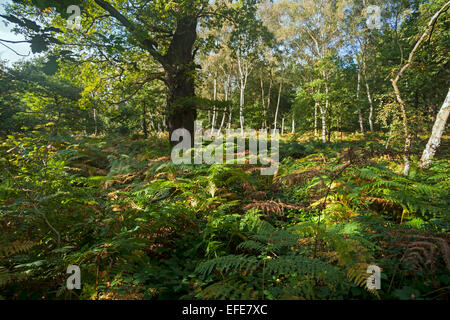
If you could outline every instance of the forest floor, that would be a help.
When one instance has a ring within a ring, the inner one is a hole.
[[[394,149],[385,149],[383,138],[377,135],[344,134],[325,144],[315,140],[311,133],[299,135],[284,135],[280,144],[280,167],[276,176],[261,176],[256,165],[175,165],[170,162],[170,150],[166,136],[135,140],[127,138],[20,136],[0,140],[1,166],[0,229],[3,235],[0,241],[8,243],[0,252],[0,284],[3,298],[22,299],[233,299],[448,299],[450,280],[449,213],[450,137],[446,135],[429,171],[413,167],[409,177],[402,176],[402,155]],[[79,265],[82,273],[82,290],[68,291],[65,286],[67,265]],[[371,290],[366,287],[368,266],[379,266],[381,271],[381,290]],[[415,151],[418,155],[423,145],[418,145]]]

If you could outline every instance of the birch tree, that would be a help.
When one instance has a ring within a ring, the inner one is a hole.
[[[428,168],[431,164],[431,162],[437,150],[440,145],[442,136],[445,130],[445,128],[450,112],[450,88],[447,95],[447,96],[439,112],[436,117],[436,120],[433,127],[431,135],[424,151],[423,152],[420,162],[420,167],[424,168]]]
[[[435,13],[430,20],[425,30],[419,39],[410,53],[407,62],[401,68],[398,72],[395,78],[391,79],[392,85],[393,86],[396,99],[400,107],[403,119],[403,127],[405,143],[404,144],[404,161],[405,161],[403,174],[407,176],[410,170],[410,160],[411,138],[407,115],[406,104],[401,94],[398,84],[405,72],[412,64],[416,53],[419,49],[422,44],[426,39],[430,33],[435,23],[441,14],[447,10],[450,6],[450,1],[441,6],[443,7]]]

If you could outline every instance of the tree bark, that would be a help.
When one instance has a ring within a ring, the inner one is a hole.
[[[195,95],[194,76],[196,68],[194,61],[193,47],[197,37],[197,17],[182,16],[177,20],[177,27],[171,43],[165,56],[163,66],[166,72],[166,84],[168,88],[166,96],[167,106],[167,126],[170,138],[175,130],[181,128],[187,129],[191,133],[192,143],[194,138],[194,123],[197,117],[197,112],[194,99]],[[170,142],[173,144],[179,143],[177,142]]]
[[[403,99],[402,99],[400,91],[398,87],[398,82],[403,75],[405,71],[409,68],[413,61],[415,53],[416,53],[422,43],[426,38],[430,32],[439,16],[444,12],[450,7],[450,0],[437,12],[433,16],[429,22],[425,31],[420,38],[410,53],[407,63],[402,67],[395,78],[391,80],[393,86],[397,101],[399,103],[403,118],[403,126],[405,138],[404,155],[405,164],[403,175],[409,175],[410,165],[410,159],[411,137],[409,132],[407,115],[406,110],[406,105]]]
[[[156,129],[153,118],[151,111],[150,113],[149,111],[148,116],[149,114],[150,124],[150,130],[154,132],[156,131]]]
[[[271,102],[271,94],[273,82],[272,71],[272,67],[270,70],[269,85],[267,101],[267,110],[271,111],[270,110]]]
[[[322,142],[325,143],[326,143],[326,129],[327,131],[326,122],[326,111],[321,105],[320,108],[322,123]]]
[[[233,105],[233,98],[234,88],[231,80],[230,79],[229,86],[229,94],[230,92],[229,99],[230,103],[231,101],[229,108],[229,114],[228,125],[228,129],[231,129],[232,123]]]
[[[392,120],[388,137],[385,147],[386,151],[389,148],[390,144],[391,141],[393,137],[394,125],[394,124],[397,119],[397,118],[395,115]]]
[[[97,116],[97,109],[95,108],[94,107],[93,112],[95,126],[95,130],[94,135],[96,136],[98,135],[98,131]]]
[[[266,112],[265,101],[265,95],[263,77],[263,68],[261,68],[260,75],[261,96],[262,107],[263,109],[263,118],[262,129],[264,129],[267,127],[266,118],[267,110]]]
[[[295,132],[295,119],[293,114],[292,116],[292,123],[291,130],[291,134],[294,134]]]
[[[363,73],[366,89],[367,96],[369,103],[369,127],[371,132],[373,132],[373,114],[374,110],[373,105],[373,100],[370,92],[370,88],[367,77],[366,67],[366,63],[364,57],[363,59]]]
[[[283,83],[283,74],[282,74],[280,82],[279,90],[278,95],[276,110],[274,120],[274,130],[278,129],[277,128],[277,122],[279,110],[280,105],[281,95]]]
[[[314,108],[314,134],[316,138],[318,135],[318,114],[317,110],[318,104],[316,101]]]
[[[230,81],[230,75],[228,74],[226,79],[224,83],[224,88],[225,102],[228,102],[228,98]],[[219,132],[220,133],[225,123],[226,115],[227,114],[226,105],[223,111],[223,115],[219,129],[218,133]]]
[[[322,142],[325,143],[326,143],[327,128],[326,123],[326,113],[328,109],[329,105],[329,100],[328,93],[329,95],[329,90],[327,82],[325,82],[325,89],[326,97],[325,108],[322,106],[320,106],[321,115],[322,119]]]
[[[357,106],[359,120],[361,135],[365,136],[365,132],[364,127],[362,113],[359,103],[361,101],[359,101],[361,86],[361,70],[362,69],[358,68],[358,73],[357,92],[357,102],[356,100]]]
[[[442,136],[445,130],[446,123],[448,119],[450,112],[450,88],[445,100],[436,118],[436,120],[432,130],[432,133],[427,145],[422,155],[420,162],[420,168],[429,168],[432,160],[440,144]]]
[[[214,103],[213,110],[213,115],[211,123],[211,132],[212,136],[214,134],[216,118],[216,106]],[[214,77],[213,94],[213,100],[216,101],[217,99],[217,74],[216,72]]]
[[[240,121],[241,135],[244,136],[244,115],[243,111],[245,103],[245,90],[249,73],[249,62],[247,61],[243,61],[241,57],[238,52],[237,57],[239,74],[240,86],[240,104],[239,115]]]
[[[145,103],[143,104],[142,117],[142,122],[144,137],[147,138],[148,138],[148,131],[147,116],[147,112]]]

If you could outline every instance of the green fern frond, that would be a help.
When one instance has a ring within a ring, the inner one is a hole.
[[[201,264],[196,270],[196,272],[205,277],[211,274],[214,270],[218,270],[219,272],[224,273],[234,271],[247,271],[253,267],[258,266],[258,261],[256,257],[244,255],[229,255],[227,256],[219,257],[208,261]]]
[[[20,253],[26,252],[36,245],[34,242],[30,241],[21,241],[17,240],[9,244],[0,247],[0,258],[4,258],[15,254]]]

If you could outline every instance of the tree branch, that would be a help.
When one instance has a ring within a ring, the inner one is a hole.
[[[98,5],[108,12],[113,17],[123,25],[127,30],[133,34],[137,34],[135,33],[138,32],[138,28],[135,24],[122,14],[109,3],[103,0],[94,0],[97,5]],[[152,56],[161,63],[165,61],[163,57],[157,50],[158,44],[151,38],[149,37],[144,40],[139,41],[143,48],[149,51]]]
[[[28,53],[28,55],[21,54],[17,52],[17,51],[10,47],[5,44],[0,40],[0,45],[2,45],[13,52],[17,55],[19,56],[26,57],[30,56],[30,53]]]
[[[131,99],[142,89],[145,84],[154,80],[159,80],[165,82],[164,75],[163,73],[155,73],[153,74],[152,74],[143,81],[137,84],[139,84],[139,85],[137,89],[129,96],[126,98],[118,102],[113,103],[111,104],[118,105],[119,105],[129,101]]]

